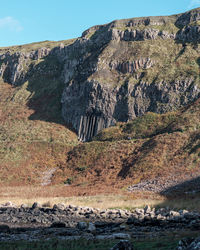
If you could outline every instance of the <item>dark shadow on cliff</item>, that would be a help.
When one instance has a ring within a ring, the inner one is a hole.
[[[42,62],[35,66],[33,73],[31,68],[27,74],[28,82],[28,91],[32,92],[32,96],[28,102],[28,107],[36,111],[28,119],[35,120],[42,120],[50,122],[56,122],[54,123],[65,124],[61,114],[61,98],[64,87],[64,83],[60,79],[60,73],[62,69],[62,66],[56,58],[52,56],[47,56]]]
[[[64,49],[59,48],[61,47],[57,47],[52,49],[48,55],[42,58],[25,59],[31,61],[27,63],[29,64],[22,67],[28,67],[25,73],[22,72],[19,79],[15,80],[16,84],[12,86],[16,89],[13,99],[20,103],[22,100],[22,106],[24,104],[35,112],[28,118],[31,120],[40,120],[62,124],[64,124],[61,113],[61,98],[64,87],[64,83],[61,79],[61,73],[63,68],[63,64],[59,60],[58,55],[61,55],[65,53]],[[2,77],[5,82],[12,83],[13,81],[12,76],[13,72],[12,63],[10,66],[9,63]],[[16,58],[11,56],[9,59],[8,63],[15,59],[17,64],[19,59],[16,54]],[[18,92],[23,97],[18,100]]]
[[[129,116],[128,98],[129,98],[128,86],[128,82],[125,82],[120,88],[118,93],[117,96],[117,103],[115,107],[115,109],[113,115],[114,118],[118,118],[116,119],[121,122],[126,122],[128,121],[130,117]]]
[[[64,77],[62,76],[65,63],[64,57],[68,54],[74,56],[74,53],[77,59],[80,58],[79,54],[81,54],[82,46],[80,42],[80,50],[79,48],[79,44],[74,45],[74,43],[63,48],[57,47],[53,48],[47,56],[39,59],[31,59],[31,63],[28,66],[28,70],[24,76],[19,79],[14,87],[16,87],[16,93],[18,89],[23,88],[24,83],[28,82],[24,90],[30,92],[30,97],[29,95],[26,105],[35,112],[28,118],[31,120],[39,120],[61,124],[66,125],[66,124],[62,116],[62,108],[61,99],[64,88],[65,88]],[[99,49],[95,43],[90,46],[87,44],[89,53],[82,63],[77,66],[75,72],[74,77],[74,81],[84,82],[87,78],[90,75],[94,72],[95,68],[93,65],[96,65],[98,61],[98,56],[102,51],[106,45],[104,43]],[[10,83],[12,82],[11,75],[12,77],[12,68],[9,66],[3,76],[4,81]],[[67,124],[67,127],[73,131],[71,124]]]

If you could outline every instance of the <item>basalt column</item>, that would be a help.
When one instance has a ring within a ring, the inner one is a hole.
[[[79,128],[78,135],[79,140],[84,142],[87,141],[92,140],[90,139],[94,136],[100,131],[105,128],[110,126],[111,124],[111,120],[110,122],[109,118],[107,122],[103,117],[91,115],[87,116],[81,116]]]

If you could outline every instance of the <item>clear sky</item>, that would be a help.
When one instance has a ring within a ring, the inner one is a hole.
[[[200,0],[7,0],[1,2],[0,21],[0,46],[7,46],[21,44],[47,40],[64,40],[81,36],[83,31],[94,25],[107,23],[114,20],[128,18],[144,16],[170,15],[184,12],[193,8],[200,7]]]

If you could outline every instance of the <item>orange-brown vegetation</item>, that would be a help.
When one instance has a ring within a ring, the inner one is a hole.
[[[58,166],[65,164],[66,153],[72,148],[72,145],[77,143],[76,135],[68,129],[65,125],[38,119],[29,119],[36,111],[28,106],[28,103],[15,98],[18,92],[18,89],[6,83],[1,82],[0,85],[0,185],[12,185],[41,184],[41,174],[47,169],[60,167]],[[38,114],[44,112],[40,106],[37,111]]]
[[[30,101],[20,100],[18,93],[20,89],[1,82],[0,101],[0,138],[1,142],[0,147],[0,185],[7,186],[41,185],[41,179],[44,171],[50,169],[55,168],[56,170],[52,177],[52,181],[51,185],[55,185],[55,194],[52,196],[71,196],[75,195],[79,196],[115,193],[124,193],[127,187],[132,184],[138,183],[143,180],[152,179],[156,177],[163,177],[171,175],[183,180],[194,173],[198,176],[200,164],[200,99],[176,112],[167,113],[162,115],[150,113],[136,119],[127,123],[120,123],[115,126],[104,130],[90,142],[86,143],[78,143],[75,134],[68,129],[62,122],[51,122],[51,112],[45,110],[42,103],[36,98],[30,107]],[[40,193],[48,197],[50,189],[46,187],[41,187]],[[149,197],[152,195],[138,192],[138,194],[133,194],[134,198],[144,197]],[[38,115],[33,119],[35,113]]]
[[[106,129],[101,133],[91,142],[78,145],[68,152],[65,165],[61,166],[54,176],[54,183],[62,182],[69,184],[73,184],[82,188],[87,185],[89,191],[99,184],[100,189],[106,187],[124,188],[131,184],[137,183],[143,180],[147,180],[155,178],[173,176],[180,180],[184,180],[193,174],[198,175],[200,171],[200,100],[197,100],[195,103],[179,111],[163,115],[158,115],[149,113],[144,116],[126,124],[120,124],[115,127]]]

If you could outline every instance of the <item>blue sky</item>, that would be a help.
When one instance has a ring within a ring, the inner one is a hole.
[[[8,0],[1,3],[0,22],[0,46],[7,46],[21,44],[47,40],[63,40],[73,38],[80,36],[83,31],[94,25],[107,23],[113,20],[120,19],[143,16],[168,15],[184,12],[193,8],[200,7],[200,0],[169,0],[165,1],[161,0],[84,0],[14,0]]]

